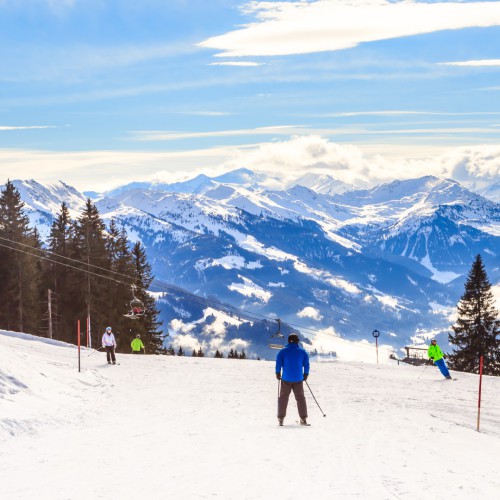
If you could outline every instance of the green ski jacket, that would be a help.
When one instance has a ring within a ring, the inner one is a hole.
[[[444,357],[444,355],[439,346],[436,343],[435,347],[434,345],[430,345],[428,349],[428,356],[429,358],[433,358],[434,361],[438,361]]]
[[[139,351],[142,349],[144,349],[144,345],[141,339],[136,338],[132,340],[131,345],[133,351]]]

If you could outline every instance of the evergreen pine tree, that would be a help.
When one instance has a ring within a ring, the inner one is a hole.
[[[197,353],[197,357],[204,357],[204,353],[201,347],[200,347]]]
[[[184,356],[184,352],[181,346],[180,346],[177,353],[178,356]]]
[[[244,350],[243,349],[240,355],[239,354],[239,359],[245,359],[247,358],[246,354]]]
[[[41,238],[38,229],[35,227],[27,239],[28,244],[37,250],[32,257],[24,271],[33,273],[28,277],[29,285],[33,293],[31,305],[28,304],[30,312],[27,318],[26,325],[29,330],[34,332],[47,334],[48,329],[48,322],[43,323],[45,314],[48,320],[48,313],[47,296],[45,293],[44,278],[45,270],[47,266],[46,261],[41,258],[46,256],[46,252],[43,251]]]
[[[125,317],[125,313],[130,313],[130,302],[133,297],[132,288],[121,283],[129,277],[135,277],[135,268],[134,257],[129,247],[125,230],[120,230],[113,220],[110,225],[106,245],[107,250],[111,263],[111,270],[114,272],[110,274],[112,279],[107,281],[109,302],[109,307],[108,322],[113,325],[115,330],[120,333],[120,346],[124,352],[128,352],[129,346],[138,333],[143,337],[145,330],[140,321],[135,320]],[[146,352],[150,352],[144,338],[143,341],[146,348]]]
[[[192,352],[192,357],[196,357],[198,356],[196,351],[194,348]]]
[[[457,307],[458,313],[458,319],[452,327],[454,333],[449,335],[449,343],[457,347],[449,357],[450,366],[456,370],[474,373],[478,373],[480,356],[484,355],[484,366],[483,370],[484,374],[500,375],[500,322],[494,306],[494,299],[481,256],[477,255],[468,276],[465,286],[465,291],[460,300]]]
[[[144,304],[144,314],[137,321],[142,329],[141,336],[148,352],[155,353],[159,352],[162,348],[164,339],[167,336],[162,336],[162,332],[160,328],[163,322],[158,320],[159,311],[156,306],[156,300],[147,292],[154,279],[152,273],[151,266],[148,262],[144,249],[140,242],[136,242],[133,247],[132,252],[134,267],[134,274],[136,281],[136,296]]]
[[[41,245],[37,232],[32,231],[29,227],[29,219],[24,210],[24,205],[19,192],[9,180],[0,194],[0,257],[0,274],[2,278],[2,285],[0,289],[0,327],[7,329],[35,333],[39,330],[41,317],[40,306],[41,290],[39,252],[29,249],[40,249]]]
[[[75,265],[67,258],[71,258],[70,243],[73,238],[73,231],[74,227],[67,206],[63,201],[60,212],[52,224],[48,244],[51,262],[46,266],[44,282],[44,288],[52,290],[54,299],[53,315],[53,337],[62,340],[69,342],[74,342],[74,303],[70,300],[73,294],[72,285],[75,278],[75,271],[66,265]]]
[[[81,262],[78,266],[83,271],[75,271],[72,281],[72,289],[73,293],[70,299],[74,305],[74,310],[71,320],[75,323],[77,319],[83,319],[87,317],[87,313],[90,311],[93,345],[99,344],[102,333],[107,325],[111,324],[110,315],[109,280],[98,276],[109,276],[106,270],[111,268],[110,256],[106,244],[105,226],[95,205],[88,199],[82,214],[78,218],[75,225],[71,247],[72,257]]]

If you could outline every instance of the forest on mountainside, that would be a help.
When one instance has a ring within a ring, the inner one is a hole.
[[[37,228],[31,228],[19,192],[9,180],[0,192],[0,274],[2,278],[0,290],[0,328],[49,337],[76,344],[78,319],[81,325],[82,345],[86,343],[90,331],[89,343],[96,348],[107,325],[112,326],[118,340],[118,351],[129,352],[131,340],[140,334],[148,353],[162,352],[164,336],[158,316],[155,300],[147,291],[154,278],[144,248],[140,242],[130,244],[123,229],[119,229],[113,221],[107,228],[90,198],[79,216],[73,220],[65,203],[61,205],[60,212],[53,222],[48,241],[42,242]],[[131,314],[134,298],[141,306],[139,314]]]

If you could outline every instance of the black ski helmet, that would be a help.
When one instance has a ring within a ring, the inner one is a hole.
[[[288,343],[294,343],[298,344],[300,339],[299,338],[297,334],[293,333],[288,336]]]

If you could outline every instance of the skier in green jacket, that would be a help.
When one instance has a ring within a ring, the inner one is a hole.
[[[433,364],[437,365],[442,374],[447,380],[452,378],[446,365],[444,359],[444,355],[442,351],[438,345],[436,339],[433,339],[428,349],[428,356]]]
[[[141,348],[145,354],[145,347],[141,339],[139,334],[137,334],[135,339],[131,342],[132,353],[135,354],[141,354]]]

